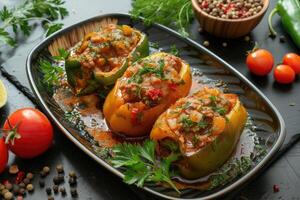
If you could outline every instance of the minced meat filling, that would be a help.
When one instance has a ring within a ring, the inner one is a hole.
[[[125,102],[131,103],[140,102],[145,104],[145,108],[150,108],[158,105],[165,97],[166,99],[171,90],[174,92],[179,85],[184,83],[180,75],[180,72],[182,64],[182,60],[175,56],[171,55],[167,55],[163,57],[151,57],[143,59],[135,63],[135,64],[128,68],[120,82],[120,90],[123,98]]]

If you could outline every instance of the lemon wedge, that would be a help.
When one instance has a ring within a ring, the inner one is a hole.
[[[1,108],[6,104],[7,100],[7,92],[5,87],[2,81],[0,79],[0,108]]]

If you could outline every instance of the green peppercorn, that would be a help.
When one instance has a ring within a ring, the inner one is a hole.
[[[33,173],[29,173],[31,172],[27,173],[26,178],[29,178],[27,179],[32,180],[34,177]]]

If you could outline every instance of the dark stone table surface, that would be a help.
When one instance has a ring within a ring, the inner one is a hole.
[[[275,162],[252,182],[226,198],[233,199],[300,199],[300,144],[296,142],[299,137],[300,127],[300,82],[299,77],[293,85],[285,86],[281,86],[275,83],[271,74],[266,78],[258,78],[251,75],[248,71],[245,64],[246,52],[252,48],[255,40],[263,48],[269,49],[273,54],[276,60],[276,63],[280,63],[282,56],[288,52],[300,52],[292,43],[288,37],[286,43],[280,43],[278,36],[275,40],[268,37],[267,16],[265,16],[262,21],[254,30],[250,35],[252,42],[245,42],[243,38],[235,40],[228,40],[218,39],[206,34],[198,34],[199,24],[195,21],[191,27],[191,38],[201,43],[205,40],[209,40],[210,44],[209,49],[218,55],[242,73],[254,83],[273,103],[278,109],[282,115],[286,123],[287,129],[287,137],[284,145],[288,145],[290,141],[294,141],[295,145]],[[37,172],[45,165],[52,166],[52,174],[48,177],[50,185],[56,164],[62,163],[66,171],[71,170],[75,170],[79,176],[78,187],[79,199],[92,199],[96,200],[109,199],[120,199],[124,200],[145,199],[151,199],[155,198],[144,194],[146,193],[133,187],[129,187],[119,179],[100,166],[86,155],[68,140],[60,131],[56,130],[54,145],[48,152],[37,158],[30,160],[21,160],[16,158],[11,154],[9,163],[17,163],[22,169]],[[67,0],[66,5],[71,14],[63,20],[64,25],[69,25],[93,16],[109,13],[121,12],[126,13],[131,9],[130,0]],[[31,36],[26,39],[20,37],[19,44],[14,50],[7,47],[0,49],[0,62],[8,72],[16,76],[23,85],[28,86],[28,82],[25,72],[25,60],[30,50],[43,38],[41,29],[38,25]],[[0,121],[1,127],[6,116],[18,108],[35,106],[4,77],[0,75],[8,89],[9,100],[7,105],[0,110]],[[45,191],[39,188],[36,183],[37,188],[33,194],[29,195],[27,199],[41,200],[47,198]],[[274,24],[280,35],[284,34],[279,17],[275,17]],[[16,5],[20,1],[12,0],[5,0],[0,2],[0,8],[3,4],[10,5]],[[272,188],[274,184],[279,185],[281,191],[274,193]],[[55,199],[71,199],[69,194],[66,198],[56,195]],[[272,0],[268,12],[273,8],[276,2]],[[222,47],[222,42],[227,42],[229,47]],[[6,177],[4,173],[0,178]]]

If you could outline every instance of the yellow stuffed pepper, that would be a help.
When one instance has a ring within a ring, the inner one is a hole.
[[[151,131],[152,127],[159,115],[165,111],[170,105],[180,98],[186,96],[189,92],[192,82],[191,77],[190,66],[181,59],[173,55],[161,52],[149,56],[136,62],[126,70],[124,74],[116,83],[114,87],[107,97],[104,104],[103,110],[105,118],[112,131],[126,136],[135,137],[146,135]]]
[[[209,174],[221,166],[230,156],[234,150],[237,143],[242,132],[247,119],[247,112],[235,94],[223,94],[220,90],[213,88],[205,88],[190,96],[179,100],[159,117],[151,131],[150,138],[156,141],[158,145],[157,149],[159,154],[164,155],[170,153],[174,148],[172,150],[170,143],[176,146],[178,152],[182,155],[181,159],[176,162],[182,176],[189,179],[195,179]]]

